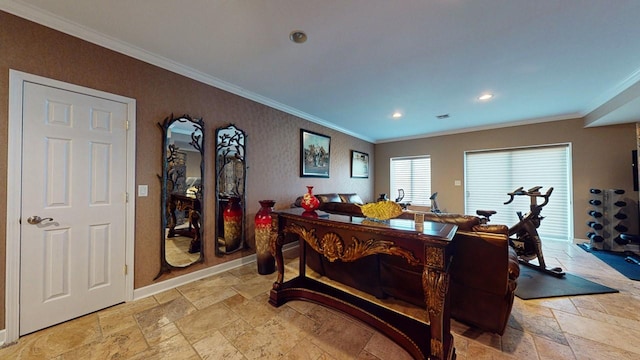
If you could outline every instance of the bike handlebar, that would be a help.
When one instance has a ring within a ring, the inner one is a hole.
[[[538,207],[544,207],[548,202],[551,194],[553,190],[553,187],[551,187],[547,190],[545,194],[541,194],[539,191],[543,186],[537,186],[527,190],[523,190],[523,187],[520,187],[508,194],[511,197],[508,201],[504,203],[505,205],[509,204],[514,200],[515,196],[526,195],[532,197],[540,197],[544,199],[544,202]]]

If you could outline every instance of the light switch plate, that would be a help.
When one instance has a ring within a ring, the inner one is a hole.
[[[461,186],[461,180],[455,180],[454,182],[454,186]]]
[[[140,197],[144,197],[148,196],[148,185],[139,185],[138,188],[138,196]]]

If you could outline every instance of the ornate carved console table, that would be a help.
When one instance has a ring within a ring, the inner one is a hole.
[[[449,280],[448,266],[452,258],[451,240],[457,229],[455,225],[426,222],[420,231],[416,230],[413,220],[392,219],[385,223],[373,222],[362,218],[322,213],[303,213],[302,209],[289,209],[273,213],[271,251],[275,255],[278,274],[270,294],[269,303],[277,307],[291,300],[305,300],[319,303],[346,313],[376,328],[401,346],[416,359],[455,359],[454,341],[450,331],[450,316],[448,286]],[[424,268],[422,284],[424,288],[428,318],[420,321],[305,276],[306,257],[305,242],[313,249],[331,261],[350,262],[369,255],[384,254],[402,257],[411,264],[423,264]],[[299,276],[284,283],[284,264],[282,249],[286,236],[297,236],[300,243],[300,263]]]

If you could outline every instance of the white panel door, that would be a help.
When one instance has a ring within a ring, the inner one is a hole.
[[[126,147],[126,132],[127,106],[123,103],[32,83],[25,82],[23,110],[23,155],[20,282],[20,335],[26,334],[125,301],[125,285]]]

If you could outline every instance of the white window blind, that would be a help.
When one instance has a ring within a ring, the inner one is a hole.
[[[571,194],[570,151],[569,143],[541,147],[472,152],[465,153],[465,187],[466,191],[465,212],[474,215],[477,209],[498,211],[491,218],[491,223],[511,226],[519,221],[516,212],[520,211],[523,215],[529,211],[530,201],[529,196],[516,196],[512,204],[506,205],[502,204],[509,200],[508,193],[522,186],[526,190],[536,186],[542,186],[540,191],[544,193],[550,186],[554,188],[548,203],[542,210],[541,214],[544,218],[538,230],[540,236],[543,240],[548,239],[568,241],[572,238],[573,224],[570,194]],[[539,205],[543,199],[538,199]]]
[[[409,202],[414,205],[430,205],[431,187],[431,164],[429,155],[413,157],[391,158],[390,169],[390,199],[395,199],[400,188],[404,190],[405,196],[402,202]]]

